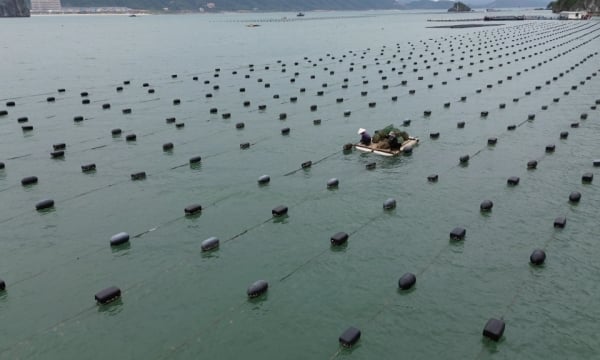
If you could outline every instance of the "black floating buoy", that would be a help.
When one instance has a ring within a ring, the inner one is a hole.
[[[593,173],[589,172],[588,173],[584,173],[582,176],[582,183],[590,184],[593,180]]]
[[[465,124],[465,122],[463,121],[459,121],[461,122],[457,122],[457,128],[461,129],[464,128]]]
[[[245,127],[245,123],[241,122],[237,123],[236,123],[235,127],[237,128],[235,129],[243,129]]]
[[[392,96],[391,99],[393,101],[397,101],[398,100],[398,96]]]
[[[176,122],[176,118],[174,117],[168,117],[170,118],[166,118],[165,120],[167,124],[171,124]]]
[[[371,102],[367,105],[371,108],[377,107],[376,106],[376,102]]]
[[[63,158],[65,153],[63,150],[59,150],[61,151],[54,151],[50,153],[52,159],[53,158]]]
[[[216,108],[210,108],[209,111],[210,114],[214,114],[218,113],[218,109]]]
[[[568,131],[564,131],[560,133],[560,139],[567,139],[569,134]]]
[[[128,242],[130,238],[129,234],[125,232],[121,232],[112,236],[110,240],[110,245],[113,246],[118,246],[124,244]]]
[[[248,287],[247,292],[248,297],[250,298],[254,298],[259,296],[265,293],[268,289],[268,282],[264,280],[258,280]]]
[[[401,276],[398,282],[398,285],[401,290],[407,290],[411,288],[415,285],[416,281],[416,277],[415,274],[408,272],[410,273],[406,273]]]
[[[146,174],[143,170],[142,172],[132,173],[130,176],[132,181],[142,180],[146,178]]]
[[[137,137],[136,134],[130,134],[126,135],[126,141],[136,141]]]
[[[569,201],[572,203],[577,203],[580,201],[581,197],[581,193],[576,191],[574,191],[570,193],[569,197]]]
[[[438,174],[432,174],[427,177],[427,180],[430,182],[437,182],[439,178]]]
[[[554,228],[564,228],[566,224],[567,218],[563,216],[559,217],[557,217],[554,221]]]
[[[351,111],[350,110],[346,110],[346,112],[345,110],[343,114],[344,116],[345,117],[349,117],[351,115]]]
[[[81,97],[88,97],[89,93],[88,95],[88,92],[82,92],[80,93]]]
[[[279,119],[281,120],[285,120],[287,118],[287,114],[285,113],[280,113],[279,115]]]
[[[410,119],[406,119],[404,120],[403,121],[403,126],[408,127],[406,126],[410,126],[411,122],[411,120]]]
[[[46,101],[49,102],[55,102],[55,97],[47,97]],[[8,113],[6,112],[7,113],[3,115],[5,115]],[[1,115],[1,111],[0,113]]]
[[[336,178],[332,178],[327,181],[327,188],[330,189],[337,188],[339,184],[339,180]]]
[[[312,161],[308,160],[310,161],[303,162],[301,165],[301,168],[306,169],[311,167],[312,165]]]
[[[423,113],[423,115],[427,117],[431,115],[432,113],[432,111],[430,110],[425,110]]]
[[[24,123],[28,122],[28,117],[19,117],[17,120],[18,123]]]
[[[314,119],[313,121],[313,125],[320,125],[322,121],[321,119]]]
[[[433,139],[438,139],[440,135],[440,133],[438,132],[434,132],[430,133],[430,138]]]
[[[9,107],[13,107],[15,106],[15,102],[13,101],[8,101],[7,103],[6,101],[6,106]]]
[[[464,155],[460,157],[459,160],[461,164],[465,164],[469,162],[470,156],[468,155]]]
[[[343,145],[343,151],[351,151],[353,148],[353,144],[351,143],[347,143]]]
[[[371,170],[376,168],[376,162],[370,162],[365,165],[366,169]]]
[[[260,185],[264,185],[269,183],[270,181],[270,176],[268,175],[263,175],[258,178],[258,182]]]
[[[310,111],[316,111],[317,109],[317,105],[311,105],[310,107]]]
[[[339,340],[340,345],[344,347],[349,348],[353,346],[357,343],[361,336],[361,332],[360,330],[356,328],[351,326],[340,335]]]
[[[130,114],[132,113],[132,109],[130,108],[124,108],[126,109],[122,109],[122,113],[125,114]]]
[[[349,237],[349,235],[347,233],[343,232],[339,232],[331,236],[330,240],[331,244],[335,246],[339,246],[345,244],[347,241]]]
[[[105,103],[102,105],[102,109],[110,109],[111,105],[109,103]]]
[[[118,128],[114,129],[113,130],[112,128],[111,133],[113,136],[117,136],[121,134],[122,132],[122,130]]]
[[[155,93],[155,89],[151,89],[153,88],[149,89],[148,90],[149,95],[150,94],[154,94]]]
[[[80,122],[84,120],[84,117],[82,116],[75,116],[73,120],[75,121],[73,122]]]
[[[199,164],[201,161],[201,156],[195,156],[189,159],[189,161],[190,165],[197,164]]]
[[[4,162],[0,162],[0,170],[5,168],[5,166]]]
[[[116,86],[116,91],[118,92],[122,92],[123,91],[123,87],[122,86],[118,86],[117,88]]]
[[[81,166],[82,172],[88,172],[95,171],[96,169],[96,164],[92,163],[88,164],[86,164]]]
[[[25,186],[33,185],[38,183],[38,178],[35,176],[29,176],[22,179],[21,182],[22,185]]]
[[[202,206],[199,204],[192,204],[186,207],[185,207],[184,211],[185,215],[189,216],[190,215],[194,215],[200,213],[202,210]]]
[[[62,150],[66,149],[66,144],[64,143],[56,143],[58,144],[53,144],[53,149],[56,150]]]
[[[173,105],[179,105],[181,102],[181,100],[179,99],[174,99],[173,101]]]
[[[248,149],[250,147],[250,143],[248,142],[243,142],[245,143],[240,143],[240,149]]]
[[[281,129],[281,134],[284,135],[289,135],[290,131],[290,128],[288,127]]]
[[[258,106],[258,109],[261,110],[265,110],[267,107],[267,105],[263,104],[262,104]]]
[[[487,322],[483,330],[483,336],[488,338],[494,341],[499,341],[503,334],[505,329],[505,325],[504,321],[492,318],[487,321]]]
[[[453,240],[463,240],[465,237],[466,233],[466,229],[465,229],[461,227],[455,227],[450,233],[450,239]]]
[[[104,305],[114,301],[120,298],[121,296],[121,291],[118,287],[112,286],[110,287],[105,289],[95,294],[95,300],[100,304]]]
[[[6,288],[6,284],[4,280],[0,279],[0,291],[4,291]]]
[[[488,212],[492,210],[493,206],[493,202],[490,200],[484,200],[480,205],[480,211],[484,212]]]
[[[520,178],[516,176],[512,176],[507,179],[507,184],[511,186],[515,186],[519,184]]]
[[[220,240],[216,237],[210,237],[201,242],[201,249],[204,253],[205,252],[211,251],[217,249],[219,246]]]
[[[580,119],[582,120],[586,120],[588,118],[588,114],[587,113],[583,113],[580,115]]]
[[[172,142],[167,143],[163,144],[162,149],[163,147],[163,151],[169,151],[173,150],[174,146]]]
[[[534,265],[538,266],[543,264],[546,258],[546,255],[544,251],[540,249],[536,249],[531,253],[530,258],[530,263]]]
[[[593,160],[593,166],[596,167],[600,167],[600,159],[597,159]]]
[[[31,131],[35,128],[34,127],[30,125],[26,125],[21,127],[22,129],[22,131],[27,132]]]
[[[489,111],[482,111],[480,114],[481,117],[487,117],[489,113],[487,112]]]
[[[222,116],[223,119],[227,119],[231,118],[231,114],[229,113],[223,113]]]
[[[386,210],[390,210],[396,208],[396,200],[393,198],[389,198],[385,200],[383,204],[383,208]]]
[[[530,160],[532,161],[528,161],[527,166],[528,169],[536,169],[537,167],[538,162],[535,160]]]
[[[48,209],[54,207],[54,200],[50,199],[46,199],[39,201],[36,205],[36,210],[43,210]]]
[[[283,205],[280,205],[272,209],[272,216],[276,217],[280,217],[286,215],[288,212],[288,207]]]
[[[528,116],[528,120],[534,120],[535,118],[535,114],[529,114]]]
[[[555,150],[555,145],[553,144],[549,144],[551,145],[547,145],[545,149],[546,153],[553,153]]]

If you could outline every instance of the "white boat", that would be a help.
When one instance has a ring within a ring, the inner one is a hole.
[[[365,152],[389,157],[396,156],[402,153],[407,149],[416,146],[419,142],[419,138],[413,137],[409,137],[408,140],[403,142],[398,150],[383,149],[379,147],[378,143],[372,143],[368,146],[360,143],[355,144],[354,146],[357,150]]]

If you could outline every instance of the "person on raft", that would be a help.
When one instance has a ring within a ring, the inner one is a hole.
[[[371,144],[371,137],[366,131],[366,129],[362,128],[361,127],[358,131],[358,134],[361,135],[360,142],[362,144],[366,146],[372,145]]]
[[[396,134],[393,131],[389,133],[388,137],[388,141],[390,148],[390,150],[399,150],[401,146],[399,142]]]

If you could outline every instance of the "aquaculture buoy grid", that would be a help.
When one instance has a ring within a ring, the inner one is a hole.
[[[303,174],[306,175],[310,175],[312,171],[313,172],[319,171],[319,166],[315,166],[314,169],[312,168],[306,172],[305,173],[303,169]],[[69,155],[69,151],[70,147],[68,146],[69,142],[67,140],[67,147],[65,164],[70,159]],[[377,200],[377,205],[379,211],[380,209],[381,203],[385,200],[386,196],[382,196],[382,198]],[[300,161],[299,161],[294,164],[291,164],[289,171],[299,167],[300,163]],[[340,177],[342,181],[341,180],[340,188],[341,190],[340,192],[341,194],[344,188],[344,181],[345,181],[344,177]],[[338,155],[340,156],[334,156],[333,159],[337,159],[344,158],[344,159],[348,158],[348,156],[344,156]],[[40,174],[39,173],[40,179],[40,184],[44,184],[44,179],[42,175]],[[129,174],[127,171],[125,174],[125,178],[127,178],[127,184],[133,184],[131,183],[130,183],[128,178]],[[332,146],[333,151],[339,150],[339,144],[335,144],[338,146]],[[290,206],[290,215],[293,215],[294,208]],[[101,171],[99,171],[103,168],[99,165],[97,174],[101,174]],[[58,202],[56,211],[62,211]],[[329,177],[324,177],[321,186],[325,187],[324,186],[324,181]],[[349,249],[352,249],[352,240],[354,239],[350,238],[350,245]],[[201,220],[200,221],[204,219],[205,214],[204,214],[197,220]],[[156,151],[160,153],[161,151],[160,147],[157,147]],[[363,199],[361,200],[365,201],[368,200],[361,197],[359,198],[357,196],[357,199]],[[328,164],[327,160],[325,160],[322,164],[327,165]],[[444,179],[443,175],[440,180],[441,183],[443,183]],[[294,174],[293,175],[297,177],[301,177],[298,173]],[[312,267],[309,266],[307,269],[311,272]],[[7,173],[10,173],[7,171],[11,169],[10,165],[8,169],[6,169]],[[133,246],[134,251],[136,245],[134,241]],[[125,300],[127,300],[127,291],[125,294]],[[134,196],[130,198],[132,199],[130,200],[134,200],[136,196]],[[108,242],[108,240],[109,236],[106,236],[106,242]],[[255,174],[254,178],[258,177],[259,174]],[[176,145],[175,147],[175,151],[177,151],[178,147]],[[454,172],[462,169],[455,169],[457,170],[451,170]],[[151,178],[151,176],[148,180],[148,184],[150,182]],[[328,234],[328,235],[324,237],[328,238],[331,234]],[[240,151],[239,149],[235,149],[235,152]],[[160,230],[156,233],[158,234],[163,230]],[[557,150],[558,153],[560,150],[560,146]],[[279,174],[283,174],[283,171],[280,171]],[[324,247],[324,249],[328,250],[328,247]],[[274,185],[275,183],[274,181],[273,184],[269,185],[270,186]],[[277,137],[274,138],[280,139],[278,135]],[[442,140],[444,134],[442,132]],[[420,178],[424,181],[424,177]],[[9,292],[10,290],[10,282],[9,284]],[[203,162],[202,166],[206,165]],[[357,171],[356,172],[357,174],[361,174]],[[148,172],[149,175],[151,175],[151,172]],[[253,182],[252,186],[256,185]],[[100,290],[99,288],[93,291]],[[326,155],[329,153],[326,153],[322,155]],[[584,195],[584,202],[585,200],[585,193]],[[51,214],[47,214],[43,216],[46,216]],[[194,346],[190,345],[192,349],[193,347]],[[478,112],[480,110],[476,110],[478,114]],[[526,114],[522,114],[525,116],[526,118]],[[357,121],[356,124],[360,124]],[[340,138],[344,138],[341,135]],[[473,166],[473,164],[472,164],[468,166]],[[286,172],[289,169],[285,169]],[[256,179],[252,179],[252,183],[254,180]],[[295,179],[296,182],[299,179]],[[352,180],[351,182],[348,184],[352,184]],[[168,230],[169,228],[170,227],[165,228]],[[440,253],[444,255],[444,252]],[[397,274],[398,277],[401,274]],[[341,328],[340,330],[337,332],[341,332]],[[433,146],[433,145],[428,144],[428,145]],[[204,168],[201,170],[204,171]],[[134,108],[134,112],[135,114],[135,110]],[[234,153],[233,151],[232,149],[232,153]],[[443,184],[439,184],[437,185],[441,185]],[[187,203],[184,205],[188,205]],[[339,230],[343,230],[345,229],[341,229]],[[162,142],[158,142],[161,143],[162,145]],[[304,204],[307,206],[309,205]],[[117,231],[113,232],[116,233]],[[112,235],[112,232],[111,234],[108,235]],[[250,236],[251,234],[247,235]],[[50,161],[49,158],[48,161]],[[331,162],[328,163],[331,164]],[[374,199],[373,202],[375,202]],[[33,205],[33,203],[30,204]],[[416,274],[419,275],[419,273]],[[420,284],[420,282],[417,283]],[[141,140],[136,140],[139,141]],[[426,144],[421,144],[424,145]],[[414,159],[413,162],[414,164]],[[335,175],[337,174],[332,174]],[[353,180],[356,181],[358,180]],[[84,199],[83,197],[82,200]],[[273,206],[275,205],[274,203]],[[216,296],[219,297],[221,296]],[[126,301],[125,304],[127,303]]]

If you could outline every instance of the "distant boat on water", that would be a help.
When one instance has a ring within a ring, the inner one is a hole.
[[[299,17],[303,17],[306,15],[304,13],[300,12],[295,16]]]

